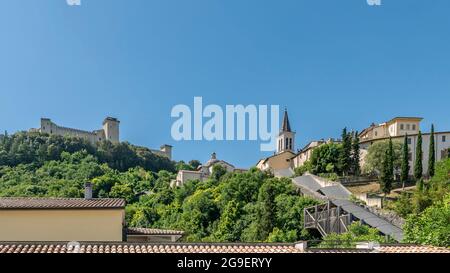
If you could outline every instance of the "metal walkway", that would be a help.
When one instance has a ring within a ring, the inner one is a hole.
[[[316,228],[324,236],[330,233],[343,233],[347,231],[347,226],[354,221],[359,221],[379,230],[382,234],[390,236],[397,241],[401,242],[403,238],[403,230],[384,219],[362,207],[355,204],[348,199],[352,195],[345,187],[338,183],[325,180],[316,176],[308,174],[298,177],[292,179],[295,186],[304,194],[328,202],[325,204],[308,208],[304,210],[305,228]]]

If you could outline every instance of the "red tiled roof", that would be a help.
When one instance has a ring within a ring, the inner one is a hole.
[[[0,242],[0,253],[450,253],[450,249],[430,246],[402,245],[382,245],[373,249],[330,249],[308,248],[305,250],[296,247],[295,244],[269,243],[254,243],[252,244],[240,243],[158,243],[86,243],[74,244],[39,242]]]
[[[184,233],[184,231],[174,230],[160,229],[146,228],[142,228],[131,227],[127,228],[127,235],[183,235]]]
[[[398,244],[400,245],[381,245],[379,249],[380,252],[387,253],[450,253],[450,248],[438,247],[431,246],[411,245],[404,245]]]
[[[3,209],[81,209],[114,208],[125,208],[125,199],[101,198],[86,199],[82,198],[37,198],[15,197],[7,197],[5,198],[0,198],[0,210]]]
[[[0,242],[0,253],[298,253],[301,251],[292,244],[220,244],[204,243],[194,244],[172,243],[162,244],[120,243],[82,243],[78,246],[73,244],[69,246],[63,243],[40,243],[36,242],[30,243],[4,243]]]

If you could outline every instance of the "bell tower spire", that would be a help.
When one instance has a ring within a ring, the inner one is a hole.
[[[288,113],[287,109],[285,107],[282,125],[282,127],[278,136],[277,143],[277,153],[288,151],[294,152],[295,146],[295,132],[292,131],[291,128],[289,120]]]
[[[283,122],[282,131],[285,132],[291,132],[291,128],[290,126],[288,114],[287,109],[286,107],[284,113]]]

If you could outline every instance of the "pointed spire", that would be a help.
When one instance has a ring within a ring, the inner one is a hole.
[[[283,121],[282,130],[284,132],[291,132],[291,129],[288,116],[287,109],[288,108],[285,108]]]

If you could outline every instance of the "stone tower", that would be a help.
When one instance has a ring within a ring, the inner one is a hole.
[[[165,144],[160,147],[160,151],[168,158],[171,160],[172,158],[172,150],[173,146]]]
[[[119,134],[119,125],[120,121],[116,118],[108,117],[103,121],[103,129],[105,136],[105,140],[109,140],[113,143],[117,143],[120,141]]]
[[[295,132],[292,131],[290,125],[287,110],[285,108],[283,120],[282,127],[278,136],[277,143],[277,153],[288,151],[294,152],[295,146]]]

